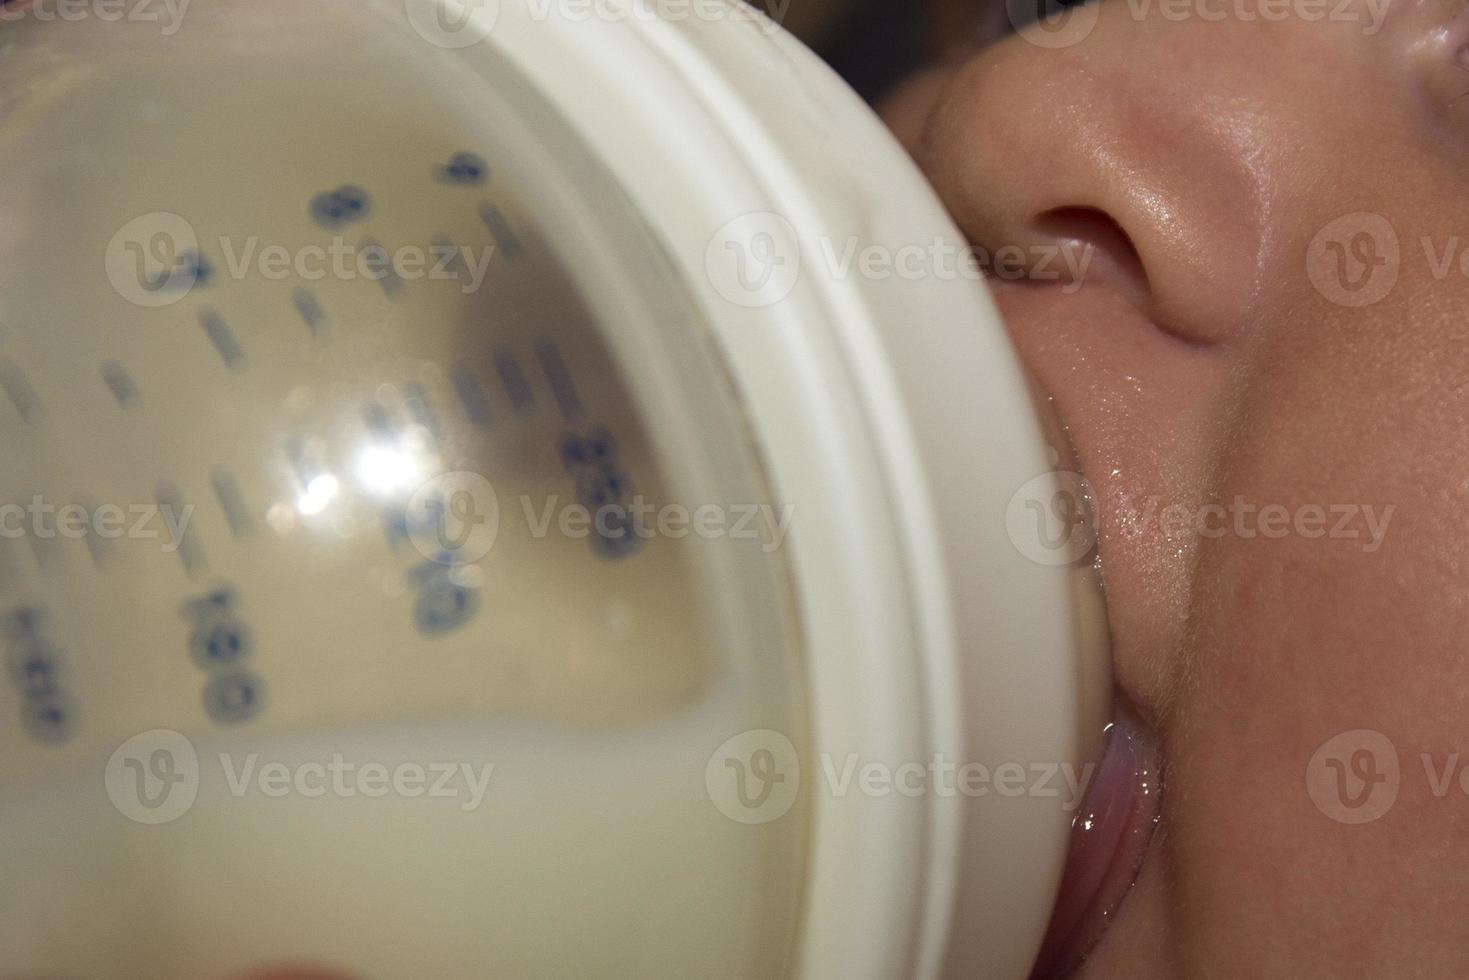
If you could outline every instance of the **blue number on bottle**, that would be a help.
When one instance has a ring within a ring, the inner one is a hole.
[[[465,625],[477,611],[479,600],[478,590],[457,580],[451,567],[429,563],[414,570],[409,576],[418,584],[419,593],[415,603],[414,615],[418,629],[425,634],[436,635],[451,632]]]
[[[311,200],[310,209],[313,218],[321,226],[328,229],[336,229],[366,217],[371,211],[371,198],[364,189],[355,185],[344,185],[336,189],[320,193]]]
[[[75,732],[75,712],[69,699],[59,692],[49,697],[28,699],[24,708],[24,725],[27,732],[38,741],[50,744],[57,744],[67,741]]]
[[[15,643],[6,659],[13,682],[25,697],[47,697],[59,693],[60,657],[53,647],[43,639],[37,637]]]
[[[204,690],[203,699],[205,709],[210,718],[221,724],[240,724],[256,716],[263,705],[265,692],[263,681],[256,675],[248,671],[238,670],[219,673],[211,679]]]
[[[251,637],[247,628],[236,619],[210,624],[201,624],[193,633],[190,641],[193,658],[200,667],[207,670],[238,664],[249,656],[252,648]]]
[[[461,152],[454,155],[448,164],[439,169],[439,178],[445,182],[466,185],[477,185],[483,183],[489,174],[489,166],[483,158],[470,152]]]

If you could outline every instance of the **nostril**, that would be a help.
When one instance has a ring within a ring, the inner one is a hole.
[[[1036,217],[1034,224],[1037,231],[1062,249],[1071,251],[1060,267],[1073,271],[1076,287],[1091,281],[1109,283],[1140,308],[1145,307],[1149,296],[1149,283],[1143,261],[1131,237],[1111,215],[1097,208],[1076,206],[1052,209]]]
[[[1066,293],[1078,292],[1085,287],[1098,287],[1111,293],[1137,311],[1161,332],[1192,348],[1211,348],[1218,339],[1191,327],[1187,317],[1179,317],[1177,309],[1167,310],[1154,290],[1147,266],[1132,237],[1112,215],[1100,208],[1074,206],[1052,209],[1041,213],[1031,224],[1036,236],[1062,252],[1058,260],[1050,263],[1060,274],[1034,278],[1062,279]]]

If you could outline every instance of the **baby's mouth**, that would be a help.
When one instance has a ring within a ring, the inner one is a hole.
[[[1073,823],[1071,843],[1059,897],[1031,980],[1055,980],[1073,973],[1105,933],[1135,880],[1159,817],[1161,760],[1153,735],[1126,704],[1119,701],[1112,724],[1108,726],[1105,751]]]

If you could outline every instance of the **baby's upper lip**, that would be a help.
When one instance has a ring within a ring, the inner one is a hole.
[[[1186,506],[1206,490],[1211,427],[1218,424],[1210,410],[1218,390],[1229,382],[1230,361],[1217,351],[1184,342],[1154,324],[1143,311],[1105,284],[1090,284],[1069,293],[1042,285],[998,282],[991,285],[1003,319],[1038,388],[1047,395],[1074,449],[1075,464],[1092,493],[1102,580],[1108,602],[1113,645],[1113,673],[1118,690],[1146,720],[1162,718],[1176,663],[1169,655],[1183,641],[1197,539],[1165,537],[1162,516],[1175,504]]]

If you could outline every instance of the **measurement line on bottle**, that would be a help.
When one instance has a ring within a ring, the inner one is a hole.
[[[478,428],[487,428],[491,424],[492,414],[488,398],[477,376],[466,367],[460,366],[452,371],[452,382],[467,417]]]
[[[523,250],[520,240],[499,208],[491,202],[486,201],[481,204],[479,210],[480,218],[490,233],[496,244],[508,260],[515,261],[521,256]]]
[[[425,386],[418,382],[407,382],[404,386],[404,401],[415,423],[423,427],[433,438],[438,439],[442,433],[438,416],[433,407],[430,396]]]
[[[295,307],[308,328],[313,334],[318,334],[325,327],[327,320],[325,313],[315,295],[310,289],[300,288],[295,291],[293,299]]]
[[[185,527],[170,543],[174,546],[186,574],[192,578],[207,567],[202,545],[191,523]],[[157,489],[157,501],[160,507],[168,509],[169,514],[180,515],[185,513],[185,504],[177,488],[166,482],[160,484]],[[175,533],[170,527],[170,536]]]
[[[120,362],[109,360],[101,366],[101,375],[119,406],[125,410],[130,409],[139,398],[139,389],[126,368]]]
[[[0,387],[11,402],[23,422],[33,424],[41,418],[44,412],[40,398],[19,365],[9,358],[0,359]]]
[[[237,538],[249,537],[254,533],[255,523],[238,480],[226,467],[215,467],[211,474],[211,481],[217,498],[232,534]]]
[[[534,396],[517,359],[512,352],[501,350],[494,355],[495,367],[504,388],[511,401],[512,406],[517,413],[528,414],[534,411]]]
[[[551,340],[544,338],[536,342],[535,349],[538,360],[564,419],[569,421],[579,418],[583,411],[582,401],[558,347]]]
[[[223,318],[211,308],[205,308],[199,315],[200,323],[205,333],[216,349],[228,369],[235,370],[243,366],[245,353],[232,330]]]

